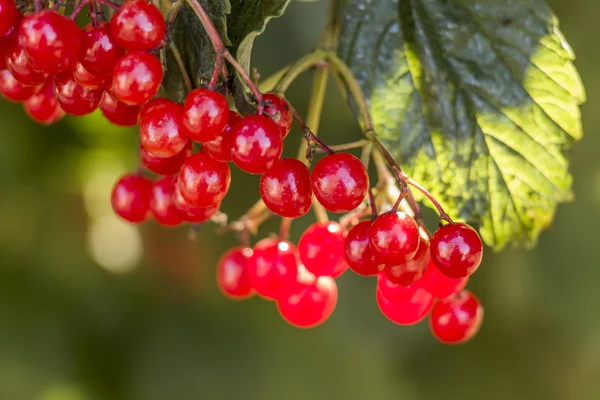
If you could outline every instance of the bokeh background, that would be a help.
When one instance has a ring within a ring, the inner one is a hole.
[[[151,223],[136,228],[113,217],[108,196],[116,177],[137,167],[137,132],[113,127],[97,115],[81,118],[67,118],[49,129],[32,123],[17,105],[0,101],[0,400],[96,400],[231,399],[290,400],[301,399],[522,400],[594,400],[600,398],[600,271],[598,257],[600,206],[600,138],[595,131],[600,125],[600,85],[597,43],[600,2],[591,0],[551,1],[552,5],[561,20],[562,29],[578,56],[577,65],[587,89],[589,101],[582,107],[586,137],[571,152],[576,202],[560,207],[553,225],[541,237],[538,248],[530,251],[515,249],[498,254],[487,253],[483,265],[468,285],[485,304],[485,321],[479,336],[466,346],[450,347],[439,344],[430,336],[426,322],[413,327],[396,327],[379,313],[374,298],[375,281],[346,273],[339,281],[340,297],[336,313],[324,326],[308,331],[291,328],[279,317],[273,304],[258,299],[237,303],[225,299],[215,286],[215,265],[221,252],[234,243],[232,236],[217,236],[210,225],[191,236],[187,228],[168,230]],[[310,50],[317,40],[326,4],[293,1],[285,17],[271,23],[266,34],[258,39],[254,61],[265,76]],[[344,101],[331,90],[321,130],[327,143],[338,143],[360,137]],[[232,189],[223,206],[235,218],[258,197],[257,181],[234,173]],[[301,110],[306,109],[310,76],[304,76],[292,88],[287,97]],[[295,241],[313,217],[308,217],[293,225],[292,237]],[[277,228],[275,220],[264,227],[263,235]],[[287,144],[289,151],[294,149],[298,136]]]

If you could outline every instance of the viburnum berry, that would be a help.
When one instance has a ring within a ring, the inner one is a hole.
[[[36,86],[41,85],[48,80],[48,75],[38,71],[34,70],[28,60],[24,49],[20,46],[16,40],[13,40],[6,56],[6,64],[8,69],[12,74],[15,79],[24,85],[29,86]]]
[[[31,95],[28,99],[23,102],[23,107],[26,113],[34,120],[42,124],[48,125],[59,121],[65,114],[65,113],[60,106],[54,96],[53,82],[49,81],[42,87],[38,93]]]
[[[166,26],[164,19],[159,9],[147,0],[127,0],[114,15],[110,22],[110,29],[113,36],[119,45],[125,49],[131,51],[142,51],[149,50],[159,45],[165,36]]]
[[[72,68],[76,63],[80,54],[82,42],[82,32],[75,22],[51,10],[42,10],[25,16],[20,25],[18,32],[19,43],[24,49],[31,64],[36,70],[49,74],[55,74]]]
[[[98,75],[91,73],[79,62],[78,62],[73,69],[73,77],[77,83],[87,88],[92,90],[105,89],[109,87],[112,79],[110,75]]]
[[[113,71],[112,84],[110,90],[112,95],[124,103],[130,105],[141,105],[147,102],[157,93],[163,78],[163,71],[161,63],[157,57],[147,53],[141,52],[131,52],[123,56],[117,63]]]
[[[12,39],[18,40],[17,35],[19,27],[24,16],[19,10],[17,10],[13,22],[4,33],[0,33],[0,49],[4,46],[8,46],[8,45]],[[14,1],[11,2],[15,5]],[[9,0],[3,0],[6,1],[11,1]]]
[[[338,222],[317,222],[312,225],[304,232],[299,241],[298,248],[301,261],[307,270],[311,273],[317,276],[329,276],[336,278],[345,272],[348,267],[344,256],[346,237],[346,232]]]
[[[224,254],[219,261],[217,268],[217,282],[218,286],[224,295],[230,298],[237,300],[249,298],[253,295],[253,289],[250,283],[249,273],[248,275],[249,262],[253,253],[252,249],[247,247],[235,247]]]
[[[234,163],[243,171],[253,174],[259,174],[263,173],[271,167],[281,156],[283,149],[283,142],[278,125],[267,117],[263,115],[253,115],[244,118],[234,126],[232,137],[232,158]]]
[[[280,128],[281,134],[284,138],[288,135],[291,129],[293,121],[293,114],[287,101],[278,95],[273,93],[268,93],[263,95],[263,100],[265,105],[264,110],[264,114],[268,115]]]
[[[138,122],[141,106],[130,106],[123,103],[118,100],[113,96],[106,92],[100,105],[100,109],[105,118],[112,123],[119,126],[135,126]]]
[[[380,262],[374,256],[369,245],[369,233],[372,221],[362,221],[353,227],[348,233],[345,240],[344,249],[345,259],[350,269],[360,275],[367,276],[373,276],[378,274],[380,269]]]
[[[377,303],[380,310],[388,319],[397,324],[402,325],[412,325],[417,323],[424,319],[432,308],[434,297],[422,287],[419,280],[410,285],[399,285],[388,280],[384,273],[380,273],[378,277],[376,296]]]
[[[184,199],[190,204],[196,207],[207,207],[212,206],[220,202],[225,196],[229,188],[231,179],[231,172],[228,164],[214,159],[204,152],[200,152],[191,156],[184,162],[179,174],[178,181],[179,188]]]
[[[144,147],[140,145],[140,158],[145,167],[149,170],[157,174],[164,175],[172,175],[178,173],[186,159],[192,155],[192,143],[189,141],[185,148],[179,153],[172,157],[162,158],[149,153]]]
[[[196,207],[188,203],[181,194],[179,186],[176,182],[173,189],[172,201],[180,217],[187,222],[197,224],[202,223],[207,221],[216,214],[220,207],[220,203],[207,207]]]
[[[187,146],[188,141],[181,123],[183,109],[181,105],[175,103],[169,100],[165,101],[161,99],[155,106],[152,100],[140,121],[140,133],[141,143],[150,153],[159,157],[167,158],[175,156],[183,150]]]
[[[0,94],[5,98],[10,101],[17,102],[21,102],[26,100],[42,88],[38,87],[25,86],[16,80],[8,70],[0,70]]]
[[[152,190],[152,182],[142,176],[134,174],[124,176],[117,181],[112,191],[111,201],[112,207],[116,214],[127,221],[134,223],[142,222],[147,218],[150,207],[150,202]]]
[[[338,296],[338,290],[335,280],[329,276],[317,276],[305,270],[303,266],[299,266],[297,279],[290,290],[284,295],[277,299],[277,307],[282,317],[290,324],[296,327],[303,328],[312,328],[322,324],[331,316],[336,307]]]
[[[433,308],[430,318],[430,326],[434,335],[439,341],[449,344],[461,344],[466,342],[473,338],[480,329],[484,314],[483,308],[477,298],[470,291],[464,291],[453,296],[438,301]]]
[[[185,126],[189,138],[195,141],[202,142],[214,140],[222,134],[229,118],[229,110],[227,101],[225,97],[217,92],[201,88],[192,90],[187,96],[183,108],[183,125]]]
[[[404,263],[413,258],[419,246],[420,240],[419,228],[415,220],[409,215],[403,212],[396,212],[392,211],[379,215],[373,222],[371,226],[369,236],[370,242],[370,247],[375,257],[382,263],[389,265],[396,265]]]
[[[171,176],[168,176],[153,182],[150,202],[150,208],[156,221],[165,226],[175,226],[180,225],[183,221],[179,213],[172,200],[172,197],[175,184],[175,177]]]
[[[105,22],[98,22],[96,26],[92,23],[88,24],[83,30],[81,54],[79,58],[80,64],[90,73],[99,76],[110,76],[112,73],[116,64],[125,52],[117,43],[111,33],[109,24]]]
[[[16,21],[18,11],[14,0],[0,0],[0,36],[3,36],[9,32],[14,25]]]
[[[475,272],[481,263],[483,250],[482,242],[477,232],[471,227],[464,223],[454,223],[441,226],[434,234],[431,240],[431,253],[432,261],[443,274],[451,278],[461,278],[469,276]]]
[[[54,81],[54,93],[57,100],[63,110],[68,114],[76,116],[80,116],[89,114],[97,108],[102,100],[104,90],[91,90],[82,86],[76,82],[71,71],[65,71],[55,76]]]
[[[445,298],[463,290],[470,278],[467,277],[456,279],[448,277],[439,271],[439,270],[433,263],[431,259],[420,280],[424,288],[434,296],[438,298]]]
[[[232,161],[232,151],[233,141],[232,134],[234,126],[242,119],[240,115],[237,112],[230,110],[228,121],[222,133],[214,140],[203,142],[202,147],[210,156],[218,160],[226,162]]]
[[[394,265],[386,265],[383,272],[390,281],[402,285],[407,285],[411,284],[421,277],[430,261],[430,254],[428,241],[421,237],[418,249],[414,256],[406,262]]]
[[[298,258],[297,249],[292,243],[275,238],[267,238],[258,242],[253,249],[253,255],[250,260],[248,266],[248,271],[251,284],[258,294],[268,299],[277,299],[289,294],[296,282],[298,271]]]
[[[339,153],[328,155],[317,162],[312,171],[311,179],[313,187],[313,191],[317,199],[327,210],[339,213],[354,210],[364,199],[369,186],[369,180],[367,172],[361,161],[353,155],[348,153]]]
[[[260,190],[261,196],[267,207],[274,213],[280,216],[290,218],[297,218],[306,214],[309,210],[312,204],[312,191],[310,179],[310,173],[305,164],[296,159],[283,159],[277,161],[274,165],[261,176],[260,185]]]

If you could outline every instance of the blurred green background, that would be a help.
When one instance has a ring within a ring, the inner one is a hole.
[[[551,1],[552,5],[561,20],[561,28],[578,56],[577,65],[587,89],[589,101],[582,107],[586,137],[571,153],[576,201],[560,207],[553,225],[542,236],[535,251],[509,250],[497,255],[487,252],[483,266],[468,284],[484,304],[486,317],[480,334],[466,346],[450,347],[438,344],[429,333],[426,322],[413,327],[396,327],[379,313],[374,298],[375,281],[346,273],[339,281],[340,298],[336,312],[324,326],[308,331],[291,328],[279,317],[274,305],[257,299],[239,303],[226,300],[216,289],[214,271],[219,254],[234,243],[232,236],[216,236],[212,226],[205,227],[193,238],[187,228],[168,230],[151,223],[138,228],[123,223],[112,215],[109,199],[110,187],[120,174],[137,168],[137,131],[114,128],[97,115],[81,118],[67,118],[49,129],[32,123],[17,105],[0,102],[0,400],[88,400],[237,399],[284,400],[304,399],[519,400],[523,399],[584,400],[600,399],[600,272],[598,256],[600,205],[600,138],[594,131],[600,124],[600,113],[592,111],[600,105],[600,54],[597,47],[599,2],[590,0]],[[271,22],[266,34],[258,39],[254,59],[264,77],[308,51],[317,41],[326,3],[292,2],[285,17]],[[352,140],[360,135],[343,101],[332,90],[325,111],[321,133],[328,144]],[[223,206],[235,218],[258,197],[257,180],[234,173],[232,189]],[[300,111],[306,109],[310,76],[303,76],[287,95]],[[311,216],[293,224],[292,239],[297,240]],[[285,143],[293,153],[298,136]],[[274,221],[266,225],[263,234],[278,227]]]

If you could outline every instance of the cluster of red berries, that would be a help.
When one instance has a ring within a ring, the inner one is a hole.
[[[165,22],[158,8],[145,0],[128,0],[113,17],[109,23],[96,20],[81,30],[74,21],[52,10],[43,10],[24,15],[18,11],[13,0],[0,0],[0,94],[10,101],[21,102],[28,115],[39,123],[52,124],[67,114],[79,116],[89,114],[99,107],[107,119],[116,125],[131,126],[137,124],[141,107],[157,94],[162,81],[163,71],[160,59],[148,52],[161,46],[166,30]]]

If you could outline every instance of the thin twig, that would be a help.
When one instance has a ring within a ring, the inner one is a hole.
[[[171,41],[169,44],[169,48],[172,53],[175,60],[181,72],[184,83],[188,92],[193,90],[194,86],[186,69],[182,56],[174,42]]]

